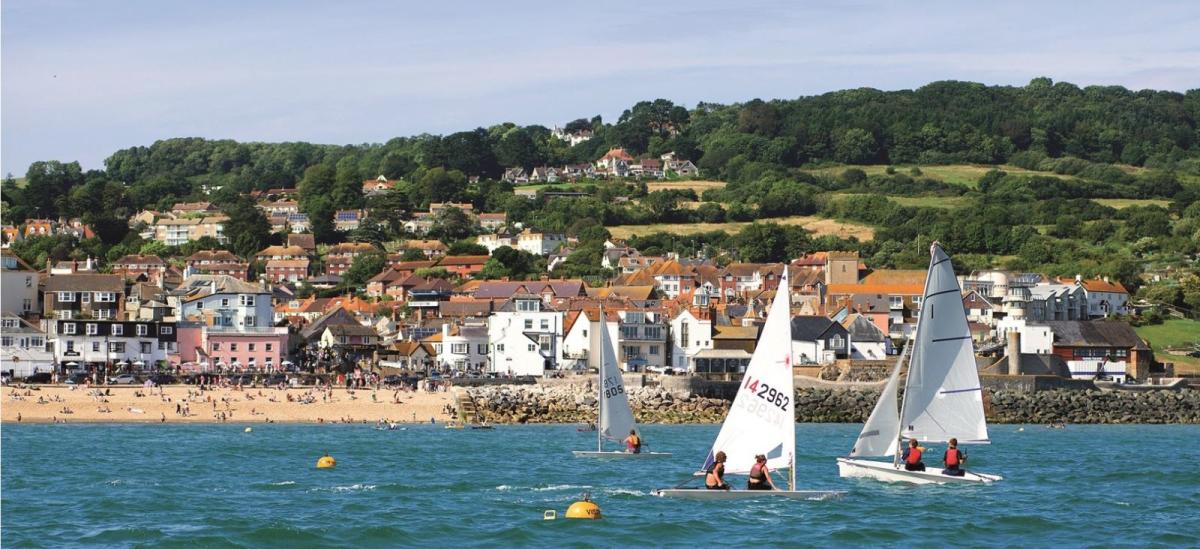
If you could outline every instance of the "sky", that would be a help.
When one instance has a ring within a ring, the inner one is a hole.
[[[665,98],[691,108],[701,101],[722,103],[812,95],[846,88],[911,89],[939,79],[1019,86],[1040,75],[1074,83],[1183,91],[1200,87],[1200,2],[1050,2],[739,1],[467,2],[318,1],[4,0],[0,6],[0,173],[23,175],[32,161],[78,161],[86,168],[103,168],[103,160],[116,150],[172,137],[230,138],[241,141],[304,141],[336,144],[382,142],[397,136],[460,131],[505,122],[551,126],[598,114],[611,121],[639,100]]]

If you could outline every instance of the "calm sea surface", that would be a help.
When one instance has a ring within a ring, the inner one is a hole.
[[[126,425],[4,425],[2,435],[2,542],[5,547],[128,546],[160,547],[453,546],[819,546],[908,545],[1029,546],[1200,545],[1200,426],[1072,426],[1060,431],[1034,426],[991,425],[993,446],[968,448],[972,467],[1006,476],[1006,481],[987,487],[907,487],[838,478],[834,458],[848,451],[859,425],[798,425],[800,487],[849,490],[841,500],[818,502],[780,500],[698,503],[652,497],[650,490],[677,484],[700,464],[717,426],[645,426],[644,431],[654,450],[675,452],[673,458],[658,461],[618,462],[574,459],[570,450],[594,448],[594,433],[577,433],[574,426],[515,426],[486,431],[450,431],[437,426],[410,426],[404,431],[375,431],[371,426],[254,424],[252,433],[243,433],[244,424],[200,426]],[[605,515],[602,521],[542,521],[543,509],[563,511],[582,491],[589,491]],[[339,460],[335,470],[315,470],[315,460],[326,450]]]

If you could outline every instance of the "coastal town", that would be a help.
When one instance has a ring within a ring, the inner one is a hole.
[[[336,211],[330,221],[342,240],[318,245],[292,188],[253,192],[257,207],[279,241],[244,257],[229,250],[226,213],[210,202],[177,202],[164,209],[138,211],[127,222],[147,242],[195,250],[186,255],[129,254],[110,261],[89,257],[31,265],[8,249],[17,242],[57,236],[88,239],[93,230],[79,220],[32,219],[4,229],[3,274],[4,335],[0,353],[6,382],[141,386],[214,379],[235,385],[334,384],[352,387],[386,384],[414,389],[577,377],[595,371],[601,359],[601,306],[620,369],[633,376],[735,381],[750,361],[769,305],[786,271],[790,285],[792,363],[795,375],[825,382],[870,382],[882,379],[914,331],[926,275],[925,270],[877,268],[853,251],[817,250],[774,262],[748,262],[725,256],[650,254],[617,237],[603,237],[591,268],[608,276],[563,277],[561,270],[581,237],[511,222],[504,212],[483,212],[468,202],[434,202],[399,221],[408,239],[370,242],[353,239],[370,220],[390,214],[368,208]],[[1172,383],[1177,375],[1171,356],[1158,356],[1129,322],[1141,312],[1125,286],[1106,277],[1053,277],[1040,273],[989,269],[958,276],[980,373],[995,387],[1095,389],[1095,384]],[[594,178],[639,181],[698,176],[695,165],[672,155],[639,159],[613,148],[592,164],[505,170],[504,182],[519,184],[512,193],[532,201],[570,200],[588,193],[522,189],[523,185]],[[388,197],[401,183],[381,176],[361,182],[364,197]],[[515,277],[504,274],[506,262],[533,257],[545,270]],[[466,238],[434,238],[429,232],[452,221],[465,224]],[[213,249],[197,249],[196,243],[217,244]]]

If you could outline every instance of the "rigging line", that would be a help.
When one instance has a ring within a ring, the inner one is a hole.
[[[939,291],[926,295],[926,299],[934,297],[940,295],[950,293],[958,293],[962,292],[958,288],[951,289]]]
[[[968,335],[966,336],[960,336],[944,338],[940,338],[932,339],[931,343],[969,339],[973,336]]]
[[[961,389],[942,391],[939,393],[943,394],[947,394],[962,393],[980,391],[983,389],[980,387],[975,387],[977,388]]]

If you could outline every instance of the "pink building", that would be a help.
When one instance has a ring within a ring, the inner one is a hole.
[[[288,329],[284,327],[264,327],[234,331],[196,324],[192,325],[181,325],[177,330],[177,342],[178,354],[169,357],[173,365],[182,367],[185,371],[274,371],[283,368],[282,363],[288,359]]]

